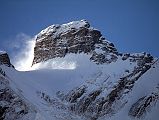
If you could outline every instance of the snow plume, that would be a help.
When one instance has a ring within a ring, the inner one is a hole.
[[[27,71],[31,69],[31,67],[34,55],[34,54],[35,38],[31,38],[31,37],[23,33],[19,33],[21,34],[18,34],[16,38],[12,44],[14,46],[11,46],[15,48],[18,50],[14,53],[16,53],[14,57],[13,55],[13,62],[12,62],[16,69],[20,71]]]
[[[59,57],[47,60],[48,61],[38,63],[33,65],[32,68],[32,70],[39,69],[53,69],[68,70],[74,70],[78,68],[78,69],[81,68],[79,69],[84,69],[84,70],[89,68],[91,69],[95,64],[95,66],[97,65],[93,62],[90,62],[90,56],[86,54],[82,53],[78,54],[69,53],[71,54],[68,54],[64,57],[61,58]]]
[[[65,69],[72,70],[76,68],[77,66],[77,61],[73,55],[67,55],[63,58],[56,58],[48,60],[44,62],[36,63],[38,64],[33,65],[32,70],[39,69]]]
[[[14,56],[10,57],[12,58],[11,61],[15,67],[18,71],[27,71],[41,69],[59,69],[72,70],[80,67],[85,68],[89,68],[93,65],[91,64],[90,63],[90,59],[89,61],[90,56],[80,53],[82,54],[69,54],[64,57],[60,58],[55,58],[48,60],[44,62],[42,62],[35,64],[32,67],[32,64],[34,56],[34,52],[35,42],[36,42],[35,38],[33,38],[23,33],[22,33],[18,35],[17,35],[16,39],[12,41],[14,43],[10,44],[13,46],[11,48],[13,49],[12,53],[14,53]]]

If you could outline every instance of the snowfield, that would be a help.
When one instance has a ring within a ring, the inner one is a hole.
[[[101,95],[105,96],[110,91],[111,91],[114,85],[118,82],[119,78],[124,76],[128,73],[124,72],[128,69],[130,72],[134,68],[136,64],[130,64],[130,62],[121,60],[120,57],[117,62],[112,62],[111,64],[101,65],[97,65],[88,59],[89,55],[83,54],[70,54],[63,58],[58,58],[47,61],[33,66],[33,70],[27,71],[26,72],[18,71],[13,68],[9,68],[3,65],[1,67],[6,73],[9,79],[10,85],[14,91],[25,98],[27,100],[35,107],[35,109],[39,111],[37,115],[36,120],[61,120],[70,118],[75,120],[80,119],[78,120],[84,119],[70,112],[66,109],[60,109],[60,107],[66,107],[63,105],[68,103],[63,103],[59,102],[57,96],[57,92],[60,91],[66,94],[72,89],[78,86],[85,85],[88,87],[88,91],[94,90],[98,88],[107,87]],[[158,70],[159,72],[159,62],[157,61],[136,83],[132,90],[124,99],[127,99],[127,104],[118,112],[115,115],[101,118],[101,120],[107,119],[114,120],[129,120],[130,118],[128,114],[130,107],[134,102],[142,96],[150,94],[154,90],[155,86],[159,83],[158,79],[159,77]],[[157,111],[159,111],[158,100],[156,104],[147,114],[144,120],[157,120],[158,116]],[[46,95],[57,104],[50,103],[41,98]]]

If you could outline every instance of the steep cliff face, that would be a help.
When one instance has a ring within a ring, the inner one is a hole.
[[[8,55],[5,51],[0,51],[0,64],[4,64],[10,67],[10,66],[15,67],[10,63],[10,59]]]
[[[34,50],[34,57],[33,64],[45,61],[49,59],[55,58],[58,57],[65,57],[66,54],[73,53],[75,54],[80,53],[91,54],[90,59],[98,64],[105,63],[105,62],[109,63],[113,60],[112,59],[116,60],[117,58],[117,51],[113,44],[105,40],[104,36],[103,38],[101,32],[91,27],[89,23],[85,20],[80,20],[82,21],[74,21],[66,24],[58,25],[53,25],[43,30],[37,35],[36,42]]]

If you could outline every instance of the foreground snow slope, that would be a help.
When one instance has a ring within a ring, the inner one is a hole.
[[[6,67],[3,68],[10,79],[10,83],[12,87],[16,92],[21,94],[32,104],[37,108],[40,113],[46,120],[59,119],[83,119],[87,119],[84,117],[79,117],[79,115],[73,113],[67,108],[69,103],[66,101],[61,101],[61,99],[57,94],[59,90],[61,94],[67,94],[71,90],[75,88],[83,85],[87,86],[87,90],[85,94],[89,93],[95,90],[101,89],[102,91],[98,97],[106,96],[113,89],[116,84],[118,84],[118,80],[122,77],[127,75],[128,73],[124,71],[129,70],[130,73],[136,65],[136,63],[129,63],[129,60],[123,61],[120,57],[118,61],[104,66],[102,65],[97,65],[89,60],[87,55],[82,54],[72,55],[74,54],[66,56],[65,58],[58,58],[61,63],[56,66],[67,64],[67,60],[72,60],[76,67],[73,69],[66,69],[68,68],[60,69],[51,69],[44,69],[42,63],[41,65],[43,69],[40,69],[40,67],[36,70],[24,72],[19,72],[13,69]],[[98,119],[108,119],[108,118],[116,120],[118,119],[125,120],[129,119],[128,113],[130,108],[137,100],[143,96],[148,95],[157,87],[159,75],[158,72],[159,68],[159,64],[157,61],[142,77],[138,79],[136,83],[132,89],[129,93],[125,95],[121,101],[125,104],[120,111],[116,110],[115,114],[113,114],[107,117],[102,117]],[[157,105],[151,109],[152,110],[146,114],[148,114],[144,119],[151,120],[157,120],[158,114],[155,113],[158,111],[158,100]],[[49,60],[50,64],[56,60]],[[45,66],[46,68],[46,64],[44,62]],[[120,107],[120,102],[119,105]]]

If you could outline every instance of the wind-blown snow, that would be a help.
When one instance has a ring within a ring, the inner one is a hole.
[[[25,48],[22,48],[22,51],[18,53],[19,54],[15,56],[15,58],[14,63],[13,63],[16,69],[20,71],[29,71],[31,69],[32,63],[34,57],[34,53],[35,39],[33,38],[25,41],[26,43],[26,44]]]
[[[92,65],[93,64],[95,63],[91,63],[89,59],[90,56],[89,56],[85,54],[69,54],[64,57],[60,58],[56,58],[48,60],[44,62],[38,63],[33,65],[31,69],[33,70],[44,69],[57,69],[61,70],[59,69],[71,70],[76,69],[78,67],[87,67]]]
[[[65,58],[56,58],[48,60],[47,61],[35,64],[32,66],[31,70],[42,69],[68,69],[72,70],[76,68],[77,66],[77,61],[78,57],[77,56],[72,54],[72,55],[70,54],[68,55],[66,55]]]

